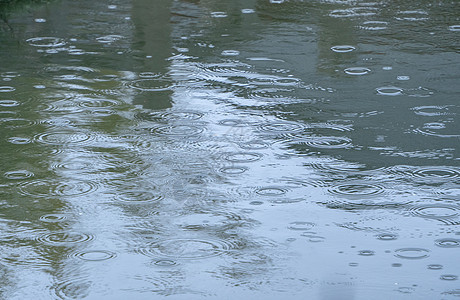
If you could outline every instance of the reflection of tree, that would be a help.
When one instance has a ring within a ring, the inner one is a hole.
[[[159,0],[155,1],[143,0],[134,0],[132,10],[132,18],[135,28],[132,49],[138,52],[139,56],[137,57],[136,66],[134,66],[134,71],[143,72],[152,72],[159,75],[163,85],[165,79],[167,80],[169,63],[166,59],[171,56],[171,46],[170,37],[171,33],[170,14],[170,8],[173,0]],[[145,108],[156,109],[162,109],[171,107],[171,90],[155,91],[150,91],[146,90],[136,94],[134,104],[142,104]]]

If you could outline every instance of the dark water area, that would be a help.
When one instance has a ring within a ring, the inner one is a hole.
[[[460,295],[460,120],[460,3],[456,1],[406,1],[194,0],[72,1],[0,1],[0,299],[458,299]]]

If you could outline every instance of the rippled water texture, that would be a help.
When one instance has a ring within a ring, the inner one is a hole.
[[[0,299],[277,299],[458,299],[460,295],[460,156],[459,95],[460,3],[456,1],[425,1],[257,0],[237,1],[233,0],[33,1],[0,1],[0,247]]]

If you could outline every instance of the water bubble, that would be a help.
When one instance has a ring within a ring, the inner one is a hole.
[[[221,52],[221,55],[226,56],[236,56],[240,54],[240,52],[236,50],[225,50]]]
[[[45,23],[46,21],[46,19],[42,18],[37,18],[33,20],[37,23]]]
[[[4,175],[7,179],[16,180],[21,180],[29,178],[34,177],[34,173],[30,171],[26,170],[14,170],[16,171],[11,171],[4,173]]]
[[[129,84],[130,87],[141,91],[148,91],[146,92],[152,91],[156,92],[157,91],[164,91],[169,90],[173,88],[173,85],[171,81],[167,79],[162,77],[163,78],[141,79],[133,81]]]
[[[245,152],[237,152],[235,153],[230,153],[225,155],[224,158],[225,160],[236,163],[245,163],[254,162],[259,160],[262,158],[262,154],[257,153]]]
[[[37,47],[43,47],[52,48],[61,47],[65,45],[66,44],[64,40],[56,37],[36,37],[34,38],[30,38],[25,41],[28,43],[32,46]]]
[[[339,45],[331,47],[331,50],[334,52],[341,53],[345,53],[350,52],[356,50],[356,47],[349,45]]]
[[[458,276],[456,275],[447,274],[445,275],[441,275],[440,278],[441,280],[452,281],[458,280]]]
[[[71,246],[77,244],[84,243],[93,240],[94,236],[89,234],[74,232],[59,232],[55,233],[45,234],[37,238],[38,241],[51,246]]]
[[[287,228],[292,230],[301,231],[309,230],[316,226],[316,224],[311,222],[299,221],[290,222]]]
[[[3,92],[12,92],[16,90],[14,87],[8,86],[0,86],[0,93]]]
[[[148,247],[138,250],[143,254],[148,256],[169,258],[176,259],[201,259],[220,255],[236,246],[224,240],[197,239],[191,238],[176,238],[172,239],[164,240],[153,243]]]
[[[117,7],[117,5],[108,5],[108,9],[116,9]]]
[[[460,31],[460,25],[451,25],[450,27],[449,25],[449,30],[452,31]]]
[[[427,266],[428,269],[433,270],[439,270],[443,269],[443,265],[437,264],[431,264]]]
[[[106,250],[84,250],[86,251],[81,251],[73,253],[72,256],[80,259],[86,261],[102,261],[114,258],[117,256],[116,253]]]
[[[90,181],[75,181],[77,180],[66,182],[57,182],[50,180],[36,180],[34,181],[30,181],[19,186],[20,192],[25,195],[35,196],[39,197],[58,196],[78,196],[87,194],[92,192],[97,189],[97,185]]]
[[[351,68],[347,68],[343,71],[347,74],[352,75],[365,75],[371,72],[371,70],[367,68],[361,67],[349,67]]]
[[[215,11],[217,12],[211,12],[211,17],[216,18],[224,18],[228,16],[227,13],[223,12]]]
[[[403,75],[399,75],[398,77],[397,75],[397,80],[404,81],[410,80],[410,76]]]
[[[399,258],[408,259],[420,259],[427,258],[429,255],[429,250],[421,248],[403,248],[395,250],[395,256]]]
[[[455,248],[460,247],[460,241],[459,239],[455,239],[445,238],[443,239],[439,239],[435,241],[435,244],[440,247],[447,248]]]
[[[380,87],[376,89],[377,93],[381,95],[390,96],[395,96],[402,95],[403,93],[403,89],[398,87],[391,86],[388,86],[384,87]]]

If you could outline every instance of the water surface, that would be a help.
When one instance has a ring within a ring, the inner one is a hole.
[[[455,299],[459,297],[460,244],[459,87],[460,7],[456,1],[305,1],[287,0],[213,1],[157,0],[63,1],[1,4],[0,39],[0,241],[1,299],[248,299]]]

